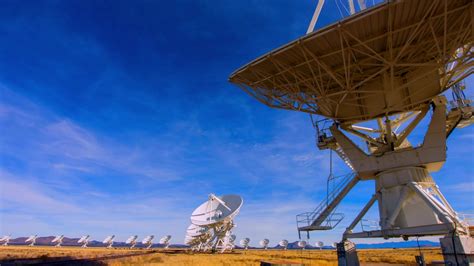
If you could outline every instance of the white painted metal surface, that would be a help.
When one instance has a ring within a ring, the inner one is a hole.
[[[114,242],[115,236],[116,235],[112,235],[107,237],[106,237],[102,243],[107,245],[107,248],[112,248]]]
[[[130,245],[130,249],[133,249],[137,243],[138,236],[137,235],[133,235],[131,236],[127,239],[125,243],[129,245]]]
[[[288,242],[288,240],[284,239],[279,242],[279,246],[280,246],[285,250],[287,250]]]
[[[52,243],[56,243],[55,247],[60,247],[62,244],[64,237],[64,235],[59,235],[55,237],[51,242]]]
[[[263,249],[267,249],[269,244],[269,240],[268,239],[264,239],[260,241],[259,240],[259,244]]]
[[[150,236],[146,236],[142,241],[142,244],[145,245],[146,249],[150,249],[153,244],[154,235],[148,235]]]
[[[29,246],[34,246],[36,242],[37,236],[38,235],[32,235],[26,239],[25,242],[26,243],[30,243]]]

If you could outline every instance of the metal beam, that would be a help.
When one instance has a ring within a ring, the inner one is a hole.
[[[365,215],[369,209],[373,206],[374,203],[377,199],[377,194],[373,194],[371,198],[364,207],[361,211],[349,226],[350,227],[347,227],[345,232],[349,232],[348,233],[352,232],[352,230],[359,222]]]
[[[307,34],[312,33],[314,29],[318,19],[321,11],[324,4],[325,0],[319,0],[316,8],[310,23],[306,33]]]

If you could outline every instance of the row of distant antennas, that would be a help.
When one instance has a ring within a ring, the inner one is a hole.
[[[153,244],[154,235],[149,235],[144,238],[141,243],[145,245],[146,249],[150,249]],[[125,243],[129,245],[131,249],[135,247],[138,242],[138,235],[133,235],[128,238]],[[82,245],[83,248],[87,248],[90,241],[90,235],[84,235],[76,242]],[[112,248],[114,243],[115,235],[107,236],[102,243],[107,245],[107,248]],[[164,245],[164,248],[168,248],[170,244],[171,235],[166,235],[159,240],[159,244]],[[56,244],[55,247],[60,247],[62,244],[64,239],[64,235],[59,235],[54,238],[50,243]],[[32,235],[25,240],[25,243],[29,243],[29,246],[34,246],[36,242],[37,235]],[[11,239],[10,235],[0,238],[0,242],[3,246],[7,246]]]
[[[245,238],[240,241],[240,244],[243,249],[247,249],[249,248],[250,240],[249,238]],[[269,239],[264,239],[259,241],[259,243],[260,247],[267,250],[270,243]],[[278,245],[281,249],[286,250],[287,250],[289,242],[285,239],[279,241]],[[296,244],[302,249],[305,249],[308,245],[306,241],[300,241]],[[315,243],[315,247],[322,249],[324,245],[323,241],[318,241]],[[333,248],[336,248],[337,244],[335,241],[332,245]]]
[[[239,212],[243,202],[242,198],[237,195],[225,195],[218,197],[213,194],[209,194],[208,200],[195,209],[191,216],[191,225],[187,228],[184,243],[190,246],[192,251],[200,252],[213,251],[213,252],[218,250],[222,253],[228,250],[233,250],[235,246],[235,242],[236,236],[232,234],[232,230],[235,226],[233,220]]]
[[[150,249],[153,244],[153,239],[156,237],[153,235],[147,235],[141,242],[145,247],[146,249]],[[132,235],[127,239],[125,243],[129,245],[130,245],[130,249],[133,249],[138,243],[138,236],[136,235]],[[159,240],[159,244],[164,246],[165,249],[169,248],[171,237],[171,235],[166,235]],[[112,248],[113,246],[115,235],[111,235],[106,238],[102,243],[108,245],[107,248]],[[87,235],[88,236],[84,236],[77,242],[83,244],[82,248],[83,247],[87,247],[87,245],[89,241],[89,236]]]

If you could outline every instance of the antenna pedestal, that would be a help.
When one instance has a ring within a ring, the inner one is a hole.
[[[338,265],[341,266],[360,266],[359,261],[355,245],[354,243],[348,240],[343,240],[343,241],[339,243],[338,242],[336,247],[337,249]]]
[[[452,236],[446,236],[440,239],[440,242],[444,260],[445,265],[470,265],[474,264],[474,241],[472,237],[466,236],[461,236],[456,235]]]
[[[338,145],[359,176],[366,180],[375,179],[375,196],[379,206],[380,230],[352,233],[353,228],[364,215],[358,215],[356,219],[346,231],[344,235],[345,238],[392,237],[400,237],[407,238],[413,236],[446,235],[454,230],[463,235],[469,235],[468,228],[461,222],[456,213],[439,190],[429,172],[439,170],[446,160],[446,132],[447,126],[446,115],[446,101],[444,97],[438,97],[433,100],[433,114],[422,145],[418,147],[412,147],[406,138],[410,131],[421,120],[428,109],[424,109],[406,128],[404,132],[397,134],[391,129],[400,125],[401,117],[391,121],[387,117],[378,131],[382,134],[377,138],[372,138],[354,130],[354,126],[346,126],[346,130],[372,142],[369,146],[370,154],[365,153],[340,130],[335,126],[331,126],[331,132],[335,138]],[[364,208],[364,214],[368,210]]]

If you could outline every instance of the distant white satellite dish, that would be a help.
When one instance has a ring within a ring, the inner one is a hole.
[[[243,249],[248,249],[250,241],[250,239],[249,238],[245,238],[240,240],[240,245],[241,245]]]
[[[227,232],[226,236],[223,241],[223,245],[225,249],[227,249],[231,251],[235,248],[235,243],[236,235],[230,234],[230,232]]]
[[[307,245],[307,242],[305,241],[298,241],[298,247],[302,248],[304,250]]]
[[[30,242],[29,246],[34,246],[36,242],[37,236],[38,235],[32,235],[26,239],[25,242],[26,243]]]
[[[199,226],[197,225],[192,224],[187,228],[186,233],[186,235],[192,237],[197,237],[201,236],[206,233],[209,229],[206,227]]]
[[[280,246],[285,250],[287,250],[288,242],[288,240],[284,239],[279,242],[279,246]]]
[[[259,244],[262,248],[267,249],[268,247],[269,241],[268,239],[264,239],[260,241],[259,240]]]
[[[154,235],[150,235],[146,237],[142,240],[142,244],[146,246],[146,249],[150,249],[153,244],[152,240],[154,239]]]
[[[81,248],[82,247],[83,248],[87,248],[88,242],[89,244],[90,237],[89,235],[85,235],[83,236],[79,239],[77,243],[82,244]]]
[[[5,235],[7,236],[2,236],[4,237],[0,238],[0,243],[3,242],[3,244],[1,245],[6,246],[7,246],[11,238],[11,236],[9,235]]]
[[[211,237],[212,239],[212,234],[209,228],[207,227],[198,226],[193,224],[191,224],[187,229],[184,243],[190,246],[192,251],[206,251],[212,248],[212,244],[210,241]]]
[[[131,236],[127,239],[125,243],[131,245],[130,248],[131,249],[133,249],[137,243],[138,236],[137,235],[133,235]]]
[[[60,247],[63,241],[64,237],[64,235],[59,235],[55,237],[51,242],[52,243],[56,243],[55,247]]]
[[[115,235],[111,235],[111,236],[106,237],[102,243],[107,245],[107,248],[112,248],[114,241]]]
[[[232,239],[232,230],[235,226],[233,222],[234,217],[238,214],[243,203],[243,201],[241,197],[237,195],[225,195],[218,197],[213,194],[209,194],[208,200],[195,209],[191,216],[191,220],[192,226],[188,227],[187,232],[187,242],[192,248],[192,250],[201,251],[220,249],[221,253],[234,248],[234,242],[236,238]]]
[[[325,244],[321,241],[319,241],[315,243],[315,246],[319,248],[321,250],[324,245]]]
[[[164,248],[167,249],[169,247],[170,243],[171,235],[167,235],[163,237],[159,240],[159,244],[164,245]]]
[[[333,248],[337,248],[337,244],[339,244],[337,242],[333,242],[332,245]]]

